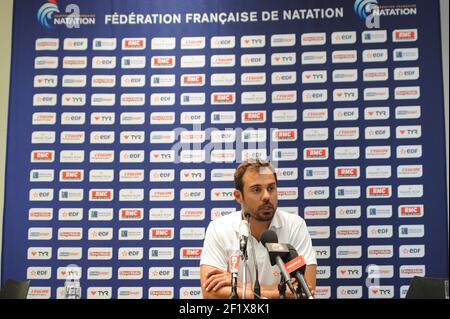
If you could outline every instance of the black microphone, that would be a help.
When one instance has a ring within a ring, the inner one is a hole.
[[[286,268],[288,272],[296,278],[299,284],[305,293],[308,299],[314,299],[304,277],[304,274],[306,266],[305,259],[301,256],[299,256],[297,251],[291,244],[287,244],[289,251],[287,258],[288,262],[286,262]]]
[[[242,220],[240,225],[239,228],[239,235],[240,249],[242,253],[243,259],[247,260],[247,245],[249,234],[249,228],[248,221],[246,220]]]
[[[279,244],[278,239],[276,233],[270,230],[266,230],[261,236],[260,241],[266,248],[268,250],[271,263],[272,266],[276,264],[280,270],[280,274],[296,298],[297,298],[297,295],[291,281],[290,280],[290,276],[286,269],[283,259],[289,255],[289,249],[286,244]]]

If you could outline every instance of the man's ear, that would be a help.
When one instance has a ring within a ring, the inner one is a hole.
[[[236,188],[233,192],[233,194],[237,202],[241,205],[243,204],[243,200],[242,196],[243,198],[241,191],[237,190]]]

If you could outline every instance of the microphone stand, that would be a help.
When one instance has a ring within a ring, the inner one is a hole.
[[[279,295],[279,299],[286,299],[286,283],[283,277],[281,277],[280,282],[278,286]]]
[[[249,239],[251,247],[252,257],[254,261],[255,269],[255,280],[253,292],[254,292],[254,299],[261,299],[261,290],[259,280],[259,274],[257,262],[254,245],[253,245],[250,236],[251,238],[250,223],[250,214],[249,212],[245,212],[245,217],[247,220],[249,227]]]
[[[243,251],[241,251],[241,256],[243,263],[243,267],[242,286],[242,299],[245,299],[246,295],[246,291],[247,275],[246,277],[247,269],[247,261],[248,257],[246,249]]]

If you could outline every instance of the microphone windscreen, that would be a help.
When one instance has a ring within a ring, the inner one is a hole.
[[[260,241],[263,246],[265,246],[266,243],[278,243],[278,238],[275,232],[270,230],[267,230],[263,232],[261,236]]]
[[[246,220],[242,220],[240,225],[239,228],[239,235],[242,236],[249,237],[249,226],[247,221]]]

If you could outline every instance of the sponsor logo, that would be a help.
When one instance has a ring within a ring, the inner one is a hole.
[[[397,29],[392,32],[393,42],[413,42],[417,41],[418,37],[418,30],[416,29]]]
[[[358,259],[362,257],[362,247],[360,246],[338,246],[336,249],[336,258],[339,259]]]
[[[392,238],[393,234],[393,229],[392,225],[373,225],[368,227],[367,228],[367,238]]]
[[[275,34],[271,36],[271,47],[283,47],[294,46],[296,43],[296,35],[294,34]]]
[[[53,218],[53,208],[30,208],[28,211],[28,220],[52,220]]]
[[[334,150],[334,158],[337,159],[341,160],[342,159],[358,159],[360,156],[360,152],[359,147],[336,147]]]
[[[146,63],[146,57],[144,56],[125,56],[121,58],[121,68],[124,69],[141,69],[145,67]]]
[[[81,208],[60,208],[58,211],[58,220],[64,220],[79,221],[83,219],[83,209]]]
[[[392,195],[392,186],[388,185],[386,186],[368,186],[366,189],[366,197],[369,198],[390,198]]]
[[[201,247],[182,247],[180,250],[180,260],[200,260],[202,249]]]
[[[399,233],[399,238],[420,238],[424,237],[425,233],[425,228],[423,224],[421,225],[400,225],[398,235]]]
[[[327,199],[329,198],[329,187],[323,186],[325,187],[305,187],[304,190],[304,199],[307,200]]]
[[[336,238],[339,239],[356,238],[360,238],[361,236],[361,226],[338,226],[336,229]]]
[[[161,38],[156,37],[151,39],[151,49],[154,50],[171,50],[175,49],[176,45],[176,38],[172,37],[159,37]]]
[[[266,41],[265,36],[263,35],[248,35],[246,36],[242,36],[240,40],[241,48],[261,48],[265,47]]]
[[[81,240],[83,236],[83,229],[81,228],[59,228],[58,231],[58,240]]]
[[[114,151],[99,151],[101,150],[95,151],[95,150],[90,152],[90,162],[93,163],[110,163],[114,161]]]
[[[36,57],[34,61],[35,61],[34,66],[35,69],[54,69],[58,68],[58,57],[44,56],[40,56],[42,57]]]
[[[172,247],[153,247],[149,249],[149,259],[152,260],[172,260],[174,257],[174,248]]]
[[[332,60],[333,64],[350,63],[354,63],[356,62],[358,58],[357,51],[355,50],[340,50],[338,51],[333,51],[332,54]]]
[[[143,248],[141,247],[120,247],[118,251],[118,259],[121,260],[142,260],[143,258]]]
[[[358,166],[354,166],[356,167],[336,167],[335,170],[335,179],[358,179],[360,176],[360,167]]]
[[[394,298],[394,286],[372,286],[368,288],[369,294],[369,299],[389,299]]]
[[[345,82],[356,82],[358,78],[358,70],[356,69],[350,69],[348,70],[334,70],[332,74],[333,82],[338,82],[336,83]]]
[[[172,240],[174,237],[174,228],[150,228],[149,235],[149,239],[152,240]]]
[[[304,174],[303,173],[304,180],[325,180],[329,178],[329,168],[327,167],[306,167],[303,172]],[[277,174],[277,178],[279,179],[278,172]]]
[[[395,108],[395,115],[396,119],[417,119],[421,117],[421,107],[419,106],[400,106]]]
[[[402,258],[423,258],[425,255],[425,245],[401,245],[399,248],[399,257]]]
[[[424,191],[423,185],[419,184],[420,185],[399,185],[397,190],[397,194],[398,198],[419,198],[423,197]]]
[[[174,297],[174,287],[150,287],[148,291],[148,298],[151,299],[173,299]]]
[[[289,122],[289,123],[298,121],[297,120],[297,110],[276,110],[272,111],[272,122],[275,123],[285,123]]]
[[[295,65],[296,61],[296,56],[295,52],[293,53],[275,53],[271,55],[271,65],[274,66],[284,66]]]
[[[352,31],[349,31],[345,32],[334,32],[331,34],[332,44],[336,45],[337,44],[352,44],[356,43],[357,38],[356,36],[356,32]]]
[[[146,38],[126,38],[122,39],[122,50],[142,50],[146,48]]]
[[[329,152],[328,148],[306,148],[304,149],[303,158],[305,160],[324,160],[328,159],[329,153]]]
[[[291,84],[295,84],[297,81],[297,77],[296,72],[273,72],[271,76],[271,83],[274,85]]]
[[[304,212],[304,218],[307,219],[328,219],[330,216],[330,208],[327,206],[318,207],[320,206],[315,206],[313,207],[305,207]]]
[[[181,49],[204,49],[206,44],[205,37],[185,37],[181,38]]]
[[[301,45],[304,46],[309,46],[322,45],[326,44],[326,33],[305,33],[301,35]]]
[[[91,208],[93,209],[89,209],[89,220],[98,221],[109,221],[113,219],[113,209],[111,208]]]
[[[116,38],[94,38],[92,41],[92,46],[93,50],[98,50],[102,51],[105,50],[110,51],[115,50],[117,46],[117,42]]]
[[[422,156],[422,145],[399,145],[396,150],[397,158],[421,158]]]
[[[361,216],[361,206],[337,206],[335,209],[335,213],[336,219],[353,219],[360,218]]]
[[[91,260],[108,260],[112,259],[113,253],[112,248],[110,247],[92,247],[88,249],[88,259]]]
[[[174,278],[174,267],[150,267],[149,270],[148,275],[148,279],[151,280],[170,280]]]
[[[402,48],[400,49],[394,49],[393,54],[393,60],[397,62],[400,61],[414,61],[418,60],[419,56],[419,49],[417,48]]]
[[[367,166],[366,169],[366,178],[369,179],[373,179],[390,178],[392,174],[391,173],[391,166]]]
[[[400,266],[399,274],[400,278],[412,278],[416,276],[423,277],[424,277],[426,273],[425,268],[426,270],[426,265],[404,265]]]
[[[362,298],[362,292],[363,288],[360,286],[340,286],[338,287],[337,288],[337,298],[340,299],[358,299]]]
[[[210,45],[211,49],[227,49],[234,48],[235,46],[235,36],[213,36],[210,41]]]
[[[174,56],[153,56],[151,59],[151,68],[174,68],[176,63],[176,57]]]
[[[29,247],[27,251],[27,259],[30,260],[48,260],[52,258],[52,248],[50,247]]]
[[[114,75],[93,75],[91,79],[91,86],[94,87],[108,87],[110,88],[115,86],[116,84],[116,76]]]
[[[233,73],[216,73],[211,75],[211,86],[234,86],[236,82],[236,75]]]
[[[335,198],[338,199],[355,199],[360,198],[361,195],[360,186],[339,186],[335,188]]]
[[[338,266],[336,269],[336,278],[339,279],[355,279],[362,278],[363,271],[362,270],[362,266]]]
[[[400,205],[398,208],[398,217],[403,218],[419,218],[424,216],[424,205]]]
[[[391,218],[392,216],[393,209],[391,205],[375,205],[371,206],[367,206],[367,218]]]
[[[183,228],[180,228],[180,240],[203,240],[205,236],[205,228],[203,227],[193,227],[189,228],[185,227],[181,227]]]
[[[391,245],[382,245],[384,246],[376,245],[372,245],[368,247],[368,253],[367,257],[370,258],[392,258],[393,256],[393,246]]]
[[[264,66],[266,63],[266,58],[265,54],[242,54],[240,62],[242,67],[253,67]]]

